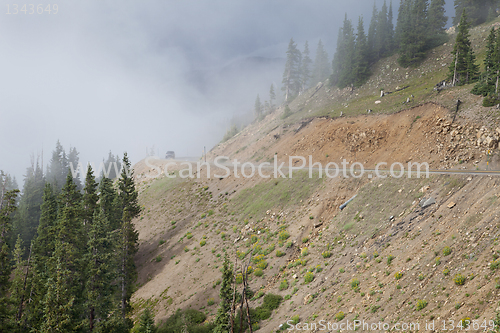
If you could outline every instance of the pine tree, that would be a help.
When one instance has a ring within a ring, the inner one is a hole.
[[[391,0],[387,17],[387,23],[386,27],[387,31],[387,45],[388,43],[387,51],[387,55],[392,55],[396,48],[394,37],[395,31],[394,33],[393,15],[393,11],[392,0]]]
[[[33,248],[32,252],[33,262],[33,273],[30,302],[27,305],[26,309],[28,326],[33,327],[38,327],[42,326],[44,309],[43,301],[47,291],[47,287],[46,283],[49,276],[49,272],[53,269],[50,264],[50,259],[54,254],[55,250],[56,232],[56,224],[58,212],[58,204],[55,196],[53,187],[47,182],[44,190],[43,201],[41,208],[41,213],[40,222],[37,230],[37,234],[33,242]]]
[[[428,11],[428,21],[427,25],[428,43],[428,48],[432,48],[437,46],[445,42],[447,38],[445,30],[445,26],[449,18],[445,14],[445,0],[431,0]]]
[[[97,191],[97,186],[91,165],[89,164],[87,168],[87,172],[85,182],[85,186],[83,190],[83,223],[87,231],[92,223],[92,219],[97,205],[98,198]]]
[[[113,299],[116,289],[115,279],[118,266],[114,256],[117,241],[114,237],[115,233],[112,233],[109,222],[106,217],[103,209],[96,209],[92,219],[93,223],[90,226],[87,246],[88,250],[85,258],[86,264],[86,271],[88,276],[85,286],[85,292],[88,311],[88,326],[90,331],[97,330],[104,325],[113,309]]]
[[[317,48],[311,76],[311,80],[310,82],[311,86],[315,85],[319,82],[323,82],[330,76],[331,72],[331,66],[328,55],[323,45],[321,40],[319,40]]]
[[[302,53],[302,63],[300,72],[301,84],[300,90],[301,92],[307,89],[309,81],[310,81],[311,77],[311,71],[310,67],[312,62],[311,58],[309,57],[310,53],[309,48],[307,40],[305,43],[304,50]]]
[[[452,53],[453,57],[453,60],[449,67],[449,77],[452,81],[454,85],[463,85],[474,81],[477,77],[478,67],[475,63],[475,57],[471,45],[469,31],[470,26],[468,22],[466,13],[464,8],[462,15]]]
[[[47,293],[44,299],[44,322],[42,326],[42,332],[52,332],[58,330],[68,332],[75,331],[82,326],[84,310],[83,288],[85,279],[85,262],[83,257],[86,252],[86,243],[83,230],[82,205],[82,199],[73,180],[72,173],[68,173],[65,184],[59,196],[60,207],[55,229],[56,233],[55,250],[50,260],[51,264],[47,281]]]
[[[256,117],[258,120],[261,116],[262,117],[263,112],[263,108],[261,103],[259,95],[257,95],[255,102],[254,109],[255,115],[256,113]]]
[[[336,78],[337,85],[341,88],[348,86],[353,85],[355,80],[353,71],[354,65],[355,39],[351,21],[347,19],[347,15],[345,15],[344,23],[339,32],[339,39],[337,42],[337,48],[332,65],[334,74],[332,76]]]
[[[488,85],[495,83],[496,81],[498,67],[497,56],[498,52],[497,43],[497,35],[494,27],[492,27],[488,36],[486,44],[486,55],[484,61],[485,76],[485,80]]]
[[[390,46],[389,33],[388,21],[387,14],[387,6],[385,0],[383,5],[378,15],[376,32],[375,39],[375,44],[374,51],[376,59],[380,59],[388,55]]]
[[[63,147],[58,140],[56,144],[56,149],[52,152],[52,156],[47,172],[47,181],[54,186],[55,192],[58,193],[64,184],[69,168],[68,159]]]
[[[34,237],[40,220],[40,211],[45,183],[45,179],[43,175],[43,171],[38,161],[35,162],[32,157],[31,166],[27,169],[24,181],[23,193],[19,202],[19,206],[13,219],[13,228],[15,236],[20,235],[24,244],[30,244]]]
[[[139,326],[138,330],[136,331],[139,333],[155,333],[157,330],[156,325],[155,327],[154,315],[149,308],[146,308],[142,313],[140,317]]]
[[[122,319],[125,320],[130,307],[130,301],[133,291],[133,285],[137,278],[137,269],[134,260],[134,256],[137,252],[138,248],[138,232],[136,231],[132,220],[140,214],[140,207],[138,203],[138,194],[136,190],[134,181],[132,177],[133,173],[127,154],[125,152],[122,163],[123,169],[118,183],[119,191],[119,201],[122,212],[120,235],[119,253],[120,257],[120,270],[119,274],[121,293],[121,305]]]
[[[8,291],[9,293],[10,283],[9,279],[12,269],[9,256],[10,254],[10,248],[9,244],[10,240],[12,227],[11,224],[11,218],[16,209],[16,201],[19,191],[20,190],[13,190],[4,192],[5,180],[4,178],[2,185],[2,190],[0,193],[0,332],[8,332],[12,329],[11,322]]]
[[[370,58],[369,60],[371,64],[372,63],[376,62],[378,60],[377,51],[377,47],[376,40],[377,36],[378,16],[378,11],[375,2],[374,3],[373,10],[368,32],[367,41]]]
[[[453,19],[453,24],[456,25],[460,22],[461,18],[461,13],[465,10],[468,16],[468,22],[473,26],[475,26],[485,22],[489,17],[495,17],[495,13],[498,6],[498,1],[492,0],[455,0],[454,4],[455,8],[455,16]]]
[[[407,67],[418,63],[424,59],[427,45],[427,36],[426,32],[427,26],[427,0],[406,0],[402,2],[403,8],[400,8],[401,12],[401,17],[398,23],[402,27],[398,27],[399,51],[399,56],[398,61],[401,66]]]
[[[104,215],[109,222],[111,230],[116,230],[120,228],[121,222],[120,224],[121,216],[119,210],[119,199],[117,195],[116,191],[113,186],[112,179],[105,177],[101,179],[99,186],[99,208],[103,211]]]
[[[301,81],[300,76],[301,58],[301,54],[292,38],[289,43],[287,52],[287,60],[285,64],[285,68],[282,81],[283,85],[282,89],[285,93],[285,101],[288,101],[290,97],[294,96],[298,94],[300,90]]]
[[[222,279],[220,293],[220,303],[217,312],[215,320],[215,324],[216,326],[213,332],[216,333],[229,333],[230,325],[230,319],[231,307],[233,299],[233,291],[232,287],[233,281],[233,270],[229,261],[226,254],[223,265],[222,274]]]
[[[25,324],[26,322],[26,316],[24,312],[25,303],[28,299],[30,286],[29,281],[32,275],[31,266],[31,252],[26,261],[23,257],[25,251],[22,245],[22,240],[20,236],[18,236],[13,254],[13,276],[10,291],[10,300],[13,306],[12,313],[12,324],[13,328],[12,332],[24,332],[28,330]]]
[[[368,49],[365,32],[364,31],[364,26],[362,17],[360,17],[358,23],[356,44],[354,58],[354,86],[359,87],[370,77],[369,66],[368,62],[369,58]]]
[[[75,147],[70,147],[69,153],[67,158],[68,160],[68,166],[69,166],[73,165],[73,170],[77,171],[78,170],[79,160],[79,154],[76,149]],[[78,191],[82,191],[82,185],[79,172],[78,171],[76,175],[74,178],[74,182],[76,186]],[[71,167],[70,166],[70,169],[71,171]]]
[[[273,103],[276,99],[276,95],[275,93],[274,86],[275,85],[271,84],[269,93],[269,97],[270,101],[269,102],[270,106],[270,110],[271,112],[274,111],[275,107],[274,103]]]

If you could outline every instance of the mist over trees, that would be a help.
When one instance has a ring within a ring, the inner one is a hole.
[[[63,172],[62,166],[78,161],[78,153],[73,147],[67,155],[58,141],[49,164],[49,172],[44,175],[40,160],[32,158],[32,165],[27,169],[22,195],[17,206],[18,189],[8,190],[9,177],[2,174],[1,181],[2,188],[0,199],[0,295],[2,301],[0,308],[0,331],[8,332],[126,332],[133,326],[128,316],[131,308],[130,301],[137,276],[134,258],[138,248],[138,234],[132,222],[141,212],[130,163],[126,152],[122,160],[123,169],[115,184],[109,177],[104,177],[97,183],[92,167],[88,165],[83,189],[77,188],[81,182],[68,167],[64,182],[59,186],[60,176]],[[47,179],[52,179],[56,185],[51,184]],[[110,153],[109,160],[115,157]]]

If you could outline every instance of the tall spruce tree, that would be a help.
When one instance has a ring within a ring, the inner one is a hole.
[[[396,48],[394,35],[395,35],[394,29],[393,18],[393,11],[392,0],[390,1],[389,10],[387,16],[387,26],[386,24],[388,44],[387,51],[387,55],[392,55]]]
[[[291,97],[296,95],[299,93],[301,84],[300,72],[301,66],[301,54],[292,38],[289,43],[287,51],[287,59],[285,65],[285,70],[284,70],[282,83],[283,85],[282,89],[285,94],[285,101],[288,102]]]
[[[455,17],[453,17],[453,24],[456,25],[460,22],[461,18],[461,13],[465,10],[468,16],[468,22],[473,26],[478,25],[485,22],[488,18],[495,17],[496,11],[498,8],[499,3],[495,0],[454,0],[455,12]]]
[[[445,26],[449,18],[445,14],[445,0],[431,0],[428,11],[427,33],[428,35],[428,47],[432,48],[439,45],[443,43],[447,40],[447,36],[445,30]]]
[[[64,331],[68,332],[77,331],[83,324],[83,316],[85,312],[83,291],[85,277],[85,262],[83,257],[86,252],[86,239],[83,226],[82,198],[73,179],[72,174],[68,173],[65,184],[59,196],[60,207],[55,227],[56,237],[54,255],[50,258],[51,263],[47,283],[47,293],[44,299],[44,322],[42,326],[42,332]]]
[[[462,15],[452,53],[453,59],[449,67],[449,77],[454,85],[464,85],[472,82],[477,78],[478,72],[478,67],[475,63],[475,57],[471,45],[469,31],[470,25],[467,20],[467,15],[464,8]]]
[[[260,99],[259,95],[257,95],[254,106],[255,117],[258,119],[263,116],[263,107],[261,102]]]
[[[54,188],[47,182],[44,189],[43,201],[41,208],[41,213],[40,222],[37,230],[37,234],[33,242],[32,256],[33,258],[33,275],[31,285],[31,293],[30,300],[26,306],[27,322],[27,326],[39,328],[42,325],[44,312],[44,298],[47,292],[47,281],[49,277],[49,271],[51,271],[51,259],[55,251],[55,243],[57,235],[56,230],[56,224],[58,212],[58,204],[54,192]]]
[[[427,28],[427,0],[405,0],[400,4],[402,6],[398,22],[401,26],[397,27],[399,44],[399,56],[398,61],[400,65],[406,67],[417,64],[425,58],[425,53],[427,46],[427,36],[426,32]]]
[[[310,57],[310,53],[309,48],[307,40],[305,43],[304,50],[302,53],[302,61],[300,73],[301,84],[300,88],[300,92],[304,91],[308,86],[309,82],[311,78],[311,68],[310,68],[312,61]]]
[[[75,147],[70,147],[70,149],[68,155],[68,164],[69,168],[76,173],[74,178],[74,182],[76,186],[78,191],[82,191],[82,185],[80,177],[81,177],[78,166],[79,166],[79,154]],[[71,169],[72,165],[73,169]]]
[[[51,183],[54,188],[56,193],[60,193],[59,192],[65,183],[65,181],[69,168],[68,159],[66,154],[59,140],[58,140],[56,144],[56,148],[52,153],[52,157],[49,164],[46,177],[48,182]]]
[[[119,202],[122,213],[120,231],[119,255],[120,262],[119,277],[121,293],[121,307],[122,319],[126,321],[126,315],[130,309],[130,301],[133,291],[133,286],[137,278],[137,269],[134,261],[134,257],[138,249],[138,234],[132,221],[136,217],[140,214],[140,207],[138,203],[138,194],[135,187],[131,165],[128,158],[127,153],[125,153],[122,162],[122,171],[118,183],[119,192],[118,193]]]
[[[229,261],[229,260],[226,254],[223,265],[222,272],[222,279],[220,293],[220,301],[215,320],[215,324],[216,326],[213,332],[216,333],[229,333],[230,327],[230,322],[231,308],[233,297],[233,287],[232,289],[234,275],[233,274],[233,270]]]
[[[377,49],[377,40],[376,42],[377,35],[378,17],[379,17],[377,8],[375,2],[374,3],[373,8],[372,15],[369,27],[367,39],[368,49],[370,55],[369,62],[372,63],[376,62],[378,60]]]
[[[10,282],[10,277],[12,269],[10,258],[10,240],[12,228],[11,221],[12,216],[16,209],[16,201],[19,191],[18,189],[5,192],[0,192],[0,332],[8,332],[12,329],[12,325],[10,309],[10,300],[9,296]],[[5,183],[5,178],[1,184],[2,188]]]
[[[42,203],[43,192],[45,185],[45,179],[42,168],[38,160],[36,162],[33,157],[31,161],[31,166],[27,169],[24,181],[23,193],[19,202],[19,206],[13,219],[13,231],[15,239],[19,234],[24,244],[30,244],[36,233],[40,218],[40,207]]]
[[[337,42],[337,49],[332,64],[335,80],[340,88],[343,88],[354,84],[355,79],[354,74],[354,62],[355,40],[352,23],[345,15],[344,23],[342,28],[340,28],[339,35],[339,39]]]
[[[32,274],[31,268],[31,257],[28,255],[28,260],[22,259],[25,251],[22,245],[22,240],[20,236],[18,236],[13,253],[13,264],[12,283],[10,289],[10,299],[12,307],[11,317],[12,323],[12,332],[19,332],[19,333],[28,331],[26,324],[26,317],[24,310],[25,303],[29,297],[29,293],[30,285],[29,280]]]
[[[376,32],[375,37],[375,44],[374,51],[376,59],[380,59],[388,55],[390,51],[390,35],[388,22],[387,11],[387,6],[385,0],[383,5],[378,15]]]
[[[276,96],[273,83],[272,85],[271,83],[269,94],[269,104],[271,113],[273,110],[274,112],[275,107],[274,103],[276,100]]]
[[[370,75],[369,64],[369,55],[367,42],[366,37],[364,30],[363,18],[360,16],[357,28],[357,34],[355,50],[354,57],[354,85],[357,87],[361,86],[368,79]]]
[[[313,64],[310,84],[311,86],[315,85],[319,82],[323,82],[330,76],[331,72],[331,64],[329,60],[328,54],[324,48],[323,44],[321,40],[319,40],[318,45],[316,51],[315,59]]]

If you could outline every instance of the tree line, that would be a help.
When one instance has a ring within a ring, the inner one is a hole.
[[[59,142],[52,156],[46,175],[38,162],[28,168],[22,195],[19,200],[19,190],[7,188],[9,177],[1,176],[0,209],[0,332],[125,332],[130,330],[132,323],[128,316],[131,309],[130,302],[137,276],[137,270],[134,263],[134,256],[138,249],[138,234],[131,220],[141,212],[129,159],[125,152],[122,161],[122,171],[115,183],[108,177],[96,178],[90,164],[87,169],[84,184],[80,184],[79,179],[74,177],[70,169],[63,169],[71,159],[73,163],[79,154],[73,148],[67,156]],[[66,173],[64,182],[60,182],[61,176]]]

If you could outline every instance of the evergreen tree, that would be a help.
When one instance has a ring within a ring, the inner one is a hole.
[[[137,252],[138,248],[138,233],[135,229],[132,219],[136,217],[140,214],[140,207],[138,203],[138,194],[136,190],[134,181],[132,177],[133,173],[127,154],[125,153],[123,159],[123,169],[118,183],[119,191],[119,201],[122,212],[120,231],[120,242],[119,246],[120,264],[120,270],[119,274],[121,293],[121,305],[122,319],[125,320],[130,307],[130,301],[133,291],[133,285],[137,278],[137,271],[134,260],[134,256]]]
[[[467,16],[464,8],[462,15],[452,53],[453,57],[453,60],[449,68],[449,77],[452,81],[454,85],[460,85],[467,84],[474,81],[477,77],[478,73],[478,67],[475,63],[475,57],[471,45],[469,31],[470,26],[467,20]]]
[[[315,85],[319,82],[323,82],[330,76],[331,72],[331,67],[328,55],[324,48],[321,40],[319,40],[316,52],[316,54],[312,69],[311,80],[310,82],[311,86]]]
[[[377,35],[378,17],[379,17],[377,8],[375,2],[374,3],[373,10],[368,32],[367,40],[368,48],[370,56],[370,60],[369,58],[370,63],[376,62],[378,60],[377,51],[377,46],[376,41]]]
[[[113,299],[116,289],[115,279],[118,266],[114,259],[114,253],[117,240],[112,237],[116,234],[112,232],[109,222],[106,217],[103,209],[97,209],[94,214],[89,230],[89,234],[87,246],[88,250],[86,256],[86,269],[88,276],[85,287],[85,292],[88,311],[88,326],[90,331],[100,331],[107,319],[113,309]]]
[[[52,156],[47,172],[47,181],[54,186],[55,192],[58,193],[64,184],[69,168],[68,159],[63,147],[58,140],[56,144],[56,149],[52,152]]]
[[[3,191],[6,182],[4,178],[2,185],[2,190],[0,193],[0,332],[8,332],[12,329],[8,294],[10,286],[10,282],[9,280],[12,268],[9,257],[10,253],[10,248],[9,243],[11,235],[11,218],[16,209],[16,201],[19,190]]]
[[[445,0],[431,0],[428,11],[428,21],[427,25],[428,37],[428,47],[431,48],[435,47],[445,42],[447,38],[445,30],[445,26],[449,18],[445,14]]]
[[[385,0],[380,12],[378,14],[377,25],[375,39],[375,44],[374,51],[376,59],[381,59],[389,54],[390,41],[388,20],[387,15],[387,6]]]
[[[25,303],[29,295],[28,285],[27,281],[31,273],[30,268],[30,260],[24,260],[23,257],[25,251],[22,246],[22,240],[20,236],[18,236],[13,253],[13,276],[10,291],[10,300],[13,307],[12,310],[12,322],[11,326],[13,327],[12,332],[24,332],[28,329],[24,324],[25,320],[24,311],[23,313]]]
[[[68,165],[71,171],[71,166],[73,166],[73,171],[79,171],[78,167],[79,165],[79,154],[76,149],[75,147],[70,147],[69,153],[68,156]],[[77,172],[76,176],[74,178],[74,182],[76,186],[78,191],[81,191],[82,189],[81,179],[80,178],[81,176],[79,172]]]
[[[269,93],[269,97],[270,101],[269,100],[270,110],[271,112],[274,111],[275,106],[273,102],[276,100],[275,89],[274,91],[274,86],[275,85],[271,84]]]
[[[254,109],[255,115],[256,113],[256,118],[258,119],[262,116],[263,112],[263,107],[261,103],[259,95],[257,95],[255,102]]]
[[[111,230],[116,230],[120,228],[121,222],[120,224],[121,216],[119,210],[119,200],[116,191],[113,186],[112,179],[105,177],[101,179],[99,186],[99,209],[103,211],[105,217],[109,222]]]
[[[230,319],[231,307],[233,299],[233,291],[232,287],[233,281],[233,270],[229,261],[226,254],[223,265],[222,274],[223,274],[222,279],[220,293],[220,303],[217,312],[215,320],[215,324],[216,326],[213,332],[216,333],[229,333],[230,325]]]
[[[85,262],[83,257],[86,250],[86,243],[84,235],[82,212],[82,199],[73,180],[72,173],[68,173],[65,184],[59,197],[60,207],[55,227],[56,237],[54,254],[50,260],[49,275],[47,281],[47,293],[44,299],[44,322],[42,326],[42,332],[64,331],[68,332],[75,331],[82,326],[84,310],[83,288],[85,279]]]
[[[87,168],[87,172],[85,182],[85,186],[83,190],[83,223],[87,230],[89,229],[92,223],[92,219],[96,208],[98,199],[97,190],[97,186],[91,165],[89,164]]]
[[[465,10],[468,16],[468,22],[473,26],[478,25],[485,22],[489,18],[496,17],[496,11],[498,8],[499,3],[495,0],[454,0],[455,12],[455,16],[453,19],[453,24],[456,25],[460,22],[461,18],[461,13]]]
[[[396,48],[394,37],[395,31],[394,33],[393,16],[393,11],[392,0],[390,2],[389,10],[387,16],[387,23],[386,27],[387,31],[387,46],[388,44],[387,51],[387,55],[389,55],[393,54],[393,53]]]
[[[17,210],[13,220],[13,224],[14,236],[20,235],[24,244],[30,244],[35,235],[40,219],[40,211],[45,183],[45,179],[43,175],[43,171],[38,161],[35,162],[32,158],[31,165],[27,170],[24,181],[23,193],[19,202],[19,207]]]
[[[54,254],[55,250],[56,232],[56,224],[58,212],[58,204],[55,196],[53,187],[47,182],[44,190],[43,201],[41,208],[41,213],[40,222],[37,230],[37,234],[33,242],[33,248],[32,252],[33,262],[33,274],[31,290],[31,300],[27,305],[26,309],[28,326],[33,327],[38,327],[42,326],[44,309],[43,301],[47,291],[47,287],[46,283],[48,279],[51,268],[50,263],[50,259]]]
[[[285,69],[283,75],[283,85],[282,89],[285,93],[285,101],[288,101],[290,97],[297,95],[299,93],[301,84],[300,72],[301,64],[301,54],[292,38],[289,43],[287,52],[287,59],[285,65]]]
[[[398,61],[400,65],[406,67],[418,63],[424,59],[427,45],[427,0],[406,0],[402,2],[401,17],[398,23],[402,25],[402,26],[398,28],[399,50],[399,56]]]
[[[343,27],[339,30],[339,38],[337,42],[337,49],[332,63],[333,71],[333,77],[339,87],[343,88],[354,84],[355,79],[353,73],[354,63],[355,41],[354,34],[351,21],[345,15]]]
[[[142,313],[140,317],[139,326],[138,330],[136,331],[139,333],[153,333],[157,332],[157,328],[156,328],[154,319],[154,315],[149,308],[146,308]]]
[[[486,55],[484,60],[485,78],[486,84],[490,85],[496,82],[497,73],[498,69],[498,61],[497,57],[498,53],[497,40],[497,34],[494,27],[492,27],[488,36],[486,46]]]
[[[119,159],[118,155],[113,155],[111,151],[110,151],[106,160],[107,161],[103,161],[103,169],[100,175],[98,180],[102,179],[103,177],[107,177],[113,180],[114,179],[118,177],[118,171],[121,167],[121,163]]]
[[[370,74],[368,61],[369,59],[368,47],[364,30],[364,26],[362,17],[360,17],[358,23],[356,44],[354,58],[354,85],[359,88],[368,78]]]
[[[311,78],[311,71],[310,67],[312,62],[311,58],[309,57],[310,53],[308,45],[308,44],[307,40],[305,43],[304,50],[302,53],[302,64],[300,72],[301,84],[300,90],[301,92],[305,90],[308,86],[308,84]]]

